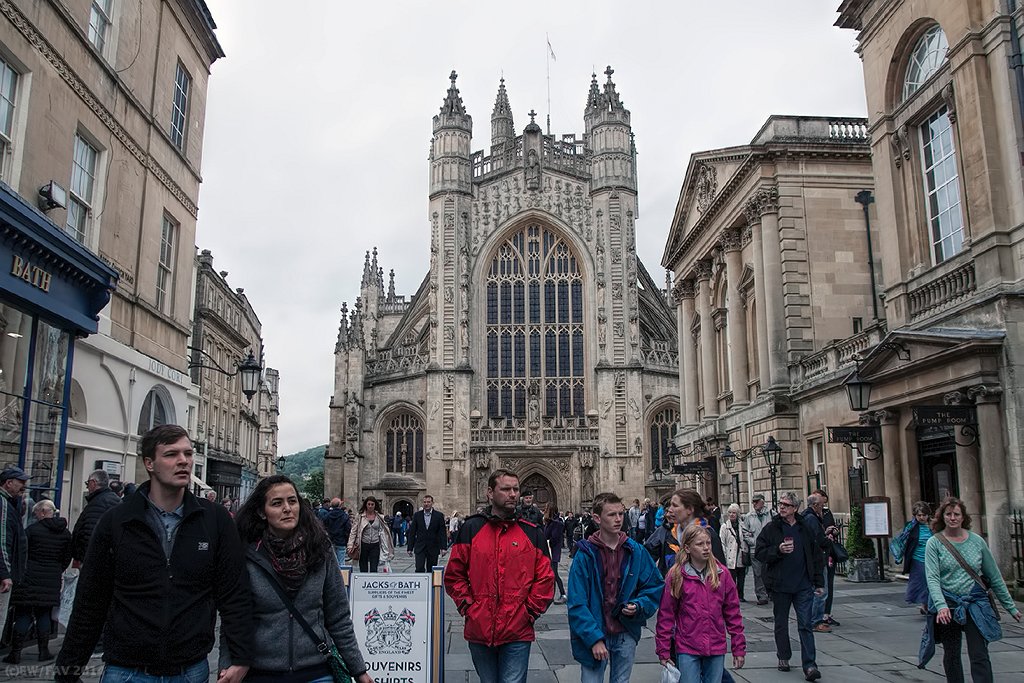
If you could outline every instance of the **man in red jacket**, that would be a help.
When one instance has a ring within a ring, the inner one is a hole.
[[[519,493],[518,475],[500,468],[489,476],[487,496],[490,507],[465,519],[458,531],[444,576],[445,587],[465,621],[464,638],[468,642],[473,662],[481,683],[526,683],[530,646],[535,637],[533,623],[549,606],[554,596],[554,577],[541,527],[515,516]]]

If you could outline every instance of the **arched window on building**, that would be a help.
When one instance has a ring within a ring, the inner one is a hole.
[[[902,89],[903,102],[916,92],[942,65],[946,60],[948,45],[947,38],[939,25],[935,24],[923,33],[916,43],[908,59]]]
[[[407,412],[403,412],[396,415],[388,422],[384,433],[385,465],[387,472],[406,474],[411,473],[422,474],[424,470],[424,431],[421,420],[414,414]]]
[[[161,386],[156,386],[148,392],[144,400],[139,420],[138,434],[144,434],[154,427],[166,424],[175,424],[173,405],[166,389]]]
[[[527,401],[531,383],[535,383],[543,417],[581,417],[585,416],[584,343],[584,288],[579,260],[567,243],[555,232],[540,225],[528,225],[510,235],[495,251],[486,278],[486,320],[487,404],[489,417],[524,418],[527,414]]]
[[[679,412],[677,408],[671,406],[655,414],[650,424],[650,433],[651,471],[658,468],[663,472],[671,472],[673,464],[667,454],[671,440],[674,436],[678,427],[679,419]]]
[[[916,139],[907,141],[916,145],[919,161],[928,229],[928,243],[932,263],[938,265],[962,251],[965,234],[957,160],[954,123],[949,102],[944,97],[932,112],[922,108],[928,104],[923,101],[918,105],[922,110],[914,113],[915,119],[925,121],[917,128]],[[907,57],[901,89],[902,101],[910,100],[947,62],[948,41],[940,26],[935,23],[921,33]]]

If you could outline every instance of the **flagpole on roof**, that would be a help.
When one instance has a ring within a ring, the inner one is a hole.
[[[547,127],[547,135],[551,136],[550,121],[551,102],[550,87],[550,64],[551,60],[556,58],[552,48],[548,34],[546,34],[547,51],[546,56],[547,78],[547,115],[546,119]]]

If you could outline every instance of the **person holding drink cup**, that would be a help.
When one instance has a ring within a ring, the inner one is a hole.
[[[797,515],[798,501],[795,494],[788,492],[780,496],[778,516],[766,525],[757,539],[755,555],[766,567],[764,581],[774,603],[774,629],[779,671],[789,671],[792,651],[788,628],[790,608],[796,609],[801,647],[801,666],[806,680],[813,681],[822,678],[817,665],[812,619],[813,598],[824,594],[824,557],[818,550],[817,533]]]

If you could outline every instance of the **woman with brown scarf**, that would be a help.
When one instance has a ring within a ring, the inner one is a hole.
[[[255,624],[252,665],[246,677],[246,682],[305,683],[330,683],[334,680],[326,659],[317,646],[325,644],[336,648],[355,683],[373,683],[355,637],[346,592],[329,537],[307,502],[299,496],[293,482],[287,476],[275,475],[261,481],[235,517],[242,541],[247,544],[247,568],[253,596],[253,617]],[[289,604],[310,623],[319,643],[306,630],[295,625]]]

